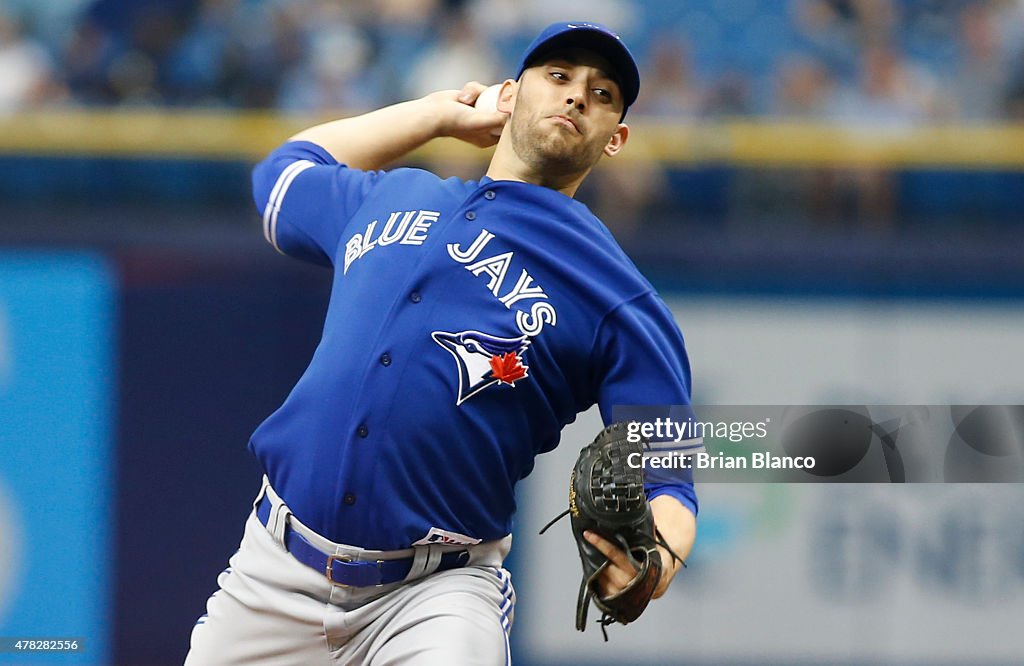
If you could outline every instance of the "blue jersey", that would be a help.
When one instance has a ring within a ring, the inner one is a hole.
[[[532,470],[535,456],[556,447],[563,427],[596,402],[607,424],[615,404],[690,404],[690,372],[683,339],[668,309],[597,218],[583,204],[552,189],[514,181],[442,179],[418,168],[369,173],[339,165],[323,148],[309,142],[291,142],[276,150],[254,170],[254,195],[268,241],[283,254],[334,268],[331,297],[321,340],[305,373],[282,405],[253,434],[250,445],[276,489],[300,521],[333,541],[375,549],[396,549],[429,542],[466,543],[500,538],[511,532],[515,484]],[[649,486],[649,495],[671,494],[697,513],[692,483]]]

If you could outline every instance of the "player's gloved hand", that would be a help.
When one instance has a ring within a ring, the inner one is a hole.
[[[488,112],[477,109],[473,106],[481,92],[488,87],[474,81],[468,83],[460,90],[446,90],[432,93],[425,98],[432,104],[437,115],[438,135],[452,137],[482,148],[495,145],[499,138],[494,131],[502,128],[510,115],[499,111]]]
[[[627,424],[621,423],[607,427],[580,454],[570,476],[569,509],[547,525],[542,532],[564,515],[570,515],[573,535],[576,539],[583,568],[583,575],[578,598],[576,620],[577,629],[584,631],[588,607],[592,601],[602,613],[602,630],[613,621],[625,624],[638,619],[654,596],[664,592],[674,574],[675,562],[682,563],[656,529],[651,508],[645,495],[642,468],[631,466],[632,455],[642,455],[644,442],[629,442]]]
[[[598,577],[595,583],[601,597],[611,597],[626,589],[639,573],[631,560],[623,550],[594,532],[584,531],[584,538],[596,548],[609,560],[609,564]],[[662,563],[661,575],[651,599],[660,598],[667,590],[675,574],[682,568],[681,561],[675,559],[669,549],[659,545],[657,549],[660,555]]]

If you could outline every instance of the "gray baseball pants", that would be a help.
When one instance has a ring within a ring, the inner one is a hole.
[[[323,574],[294,559],[283,547],[284,519],[268,529],[259,522],[254,511],[247,520],[241,545],[218,580],[219,589],[207,601],[207,614],[200,618],[193,629],[186,666],[250,664],[281,665],[354,664],[372,666],[407,664],[431,666],[457,664],[497,665],[510,663],[508,635],[513,619],[515,595],[508,572],[500,566],[510,544],[510,538],[471,547],[470,565],[379,587],[349,588],[332,585]]]

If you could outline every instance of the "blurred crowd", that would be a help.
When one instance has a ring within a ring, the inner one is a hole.
[[[469,81],[497,82],[514,72],[517,55],[541,26],[553,20],[584,17],[617,26],[637,53],[645,73],[639,113],[672,118],[775,116],[896,124],[931,120],[1024,120],[1024,0],[588,0],[224,0],[0,0],[0,113],[46,105],[145,105],[251,108],[304,112],[369,109]]]

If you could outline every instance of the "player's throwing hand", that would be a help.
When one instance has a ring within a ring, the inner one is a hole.
[[[428,95],[427,99],[434,103],[440,120],[438,135],[452,137],[482,148],[495,145],[498,141],[500,132],[495,132],[503,127],[509,116],[501,111],[482,111],[473,107],[477,98],[487,87],[475,81],[467,83],[461,90],[445,90]]]

